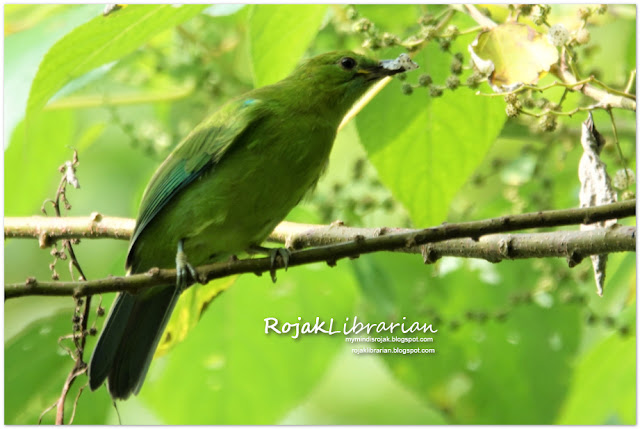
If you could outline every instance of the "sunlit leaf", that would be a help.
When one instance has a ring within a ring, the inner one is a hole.
[[[634,425],[636,421],[635,411],[636,403],[636,342],[635,337],[631,335],[625,338],[616,335],[612,335],[592,349],[578,364],[571,385],[570,391],[556,424],[565,425],[611,425],[615,424]]]
[[[58,166],[73,156],[73,152],[69,147],[74,145],[73,137],[76,124],[74,112],[69,111],[43,112],[35,125],[30,131],[28,140],[24,121],[16,128],[12,136],[11,143],[5,154],[5,209],[7,214],[15,216],[35,215],[40,213],[39,209],[46,198],[53,198],[61,176],[58,172]],[[49,204],[46,209],[52,209]]]
[[[212,281],[205,285],[196,284],[182,294],[173,312],[170,320],[163,334],[163,337],[159,345],[155,356],[162,356],[177,344],[184,340],[188,334],[197,324],[213,300],[221,293],[229,288],[236,281],[237,275],[225,278],[219,279]]]
[[[76,28],[56,43],[45,56],[31,87],[27,109],[27,117],[39,111],[55,93],[70,81],[99,66],[116,60],[133,51],[151,37],[194,16],[207,7],[206,5],[182,5],[178,7],[166,4],[164,5],[131,5],[107,16],[98,16],[89,22]]]
[[[254,82],[256,87],[271,84],[287,76],[299,61],[311,41],[317,33],[327,10],[327,5],[309,5],[253,5],[249,15],[249,26],[248,30]]]
[[[164,356],[155,360],[140,395],[150,408],[170,424],[276,424],[316,386],[336,354],[345,344],[344,337],[338,335],[306,334],[294,340],[290,334],[265,334],[265,318],[274,317],[283,322],[298,323],[298,317],[315,321],[317,315],[328,322],[332,316],[339,323],[353,314],[355,285],[348,270],[332,269],[326,266],[301,267],[278,273],[278,281],[274,286],[268,276],[244,275],[228,290],[213,301],[200,321],[185,340]],[[193,404],[207,404],[195,408]]]
[[[517,83],[532,84],[537,82],[542,73],[549,71],[550,67],[558,61],[558,49],[551,44],[545,35],[541,34],[524,24],[516,23],[506,23],[481,33],[472,44],[473,51],[483,60],[491,60],[495,68],[490,77],[490,82],[496,87],[507,86]]]
[[[481,162],[486,152],[499,133],[506,118],[502,101],[494,98],[477,96],[472,92],[462,88],[454,92],[447,90],[442,98],[431,98],[417,91],[411,96],[402,95],[400,82],[394,80],[375,97],[356,118],[360,138],[382,181],[408,210],[415,225],[424,226],[432,225],[444,221],[453,197]],[[422,68],[435,62],[441,55],[430,58],[428,53],[415,58]]]

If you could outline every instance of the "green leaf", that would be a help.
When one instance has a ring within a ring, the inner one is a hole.
[[[407,209],[415,225],[426,226],[442,222],[445,218],[452,198],[475,170],[498,135],[506,118],[503,110],[504,102],[495,98],[478,96],[463,87],[455,91],[445,91],[442,97],[433,99],[422,93],[423,89],[416,89],[414,95],[408,96],[402,94],[399,81],[394,79],[357,115],[356,120],[360,139],[377,171],[381,180]],[[421,67],[430,66],[437,67],[436,61],[450,61],[432,49],[427,49],[415,59]]]
[[[22,216],[40,214],[40,207],[46,198],[53,198],[61,176],[57,169],[64,161],[72,158],[73,152],[69,147],[75,144],[73,138],[76,124],[74,111],[57,111],[55,112],[44,112],[30,130],[28,140],[26,136],[25,120],[21,122],[16,128],[12,136],[11,142],[5,154],[5,214],[13,216]],[[52,206],[46,206],[49,211]]]
[[[636,341],[633,335],[623,338],[616,334],[611,336],[591,349],[578,364],[571,385],[570,392],[556,423],[562,425],[611,425],[615,424],[634,425],[636,421]]]
[[[5,35],[5,59],[4,128],[5,141],[9,141],[12,132],[19,122],[24,118],[29,91],[43,57],[55,42],[77,26],[83,24],[98,14],[103,6],[94,4],[81,6],[76,5],[54,6],[50,9],[41,10],[41,5],[11,5],[17,7],[29,14],[24,17],[27,22],[10,23],[11,17],[5,8],[5,32],[13,27],[31,27],[13,34]],[[28,15],[37,11],[37,16],[33,17]]]
[[[31,324],[10,340],[5,346],[5,387],[5,424],[36,425],[41,413],[59,397],[66,378],[75,363],[58,345],[58,338],[71,332],[72,325],[71,321],[72,309],[51,317],[43,318]],[[73,423],[88,424],[97,424],[104,423],[111,404],[106,398],[106,392],[91,394],[86,388],[78,404],[76,417]],[[78,392],[78,388],[86,383],[86,375],[81,375],[75,382],[67,397],[65,411],[65,423],[71,415],[73,402]],[[54,424],[55,409],[47,414],[43,420],[43,424]],[[65,345],[72,346],[68,340]]]
[[[153,36],[186,20],[200,13],[208,5],[184,5],[177,7],[165,4],[149,6],[145,5],[130,5],[107,16],[98,16],[84,25],[78,27],[55,44],[46,55],[41,64],[32,85],[27,106],[27,118],[42,109],[49,99],[67,83],[97,67],[118,59],[133,51]]]
[[[212,302],[200,321],[184,341],[172,349],[170,353],[155,360],[139,397],[168,424],[276,424],[297,406],[322,378],[328,366],[345,343],[341,335],[304,335],[294,340],[290,334],[265,334],[265,317],[277,317],[281,324],[285,322],[296,323],[299,317],[315,321],[316,315],[327,322],[332,316],[339,323],[352,315],[356,291],[353,279],[347,271],[324,266],[312,265],[278,273],[278,282],[274,286],[268,276],[244,275],[231,287]]]
[[[248,20],[248,29],[250,52],[255,87],[258,87],[274,83],[287,76],[298,62],[317,33],[327,10],[327,5],[254,5],[251,9]]]
[[[452,424],[549,424],[554,421],[568,387],[571,374],[571,360],[577,351],[580,338],[581,309],[574,305],[562,304],[558,293],[544,293],[544,300],[535,294],[531,303],[514,305],[510,298],[534,289],[540,274],[533,261],[511,261],[507,264],[494,265],[484,261],[464,261],[447,257],[439,262],[439,273],[421,264],[419,256],[392,254],[363,255],[352,263],[360,270],[372,270],[371,265],[379,272],[394,273],[386,277],[366,277],[367,282],[391,283],[395,290],[386,303],[379,302],[376,295],[370,295],[364,320],[402,322],[405,316],[407,321],[431,324],[439,332],[418,337],[433,337],[436,354],[410,356],[399,354],[381,354],[394,376],[430,406],[439,408],[449,417]],[[557,288],[575,287],[570,280],[558,281]],[[393,347],[415,348],[417,343],[401,344],[394,341]],[[506,319],[495,316],[508,309]],[[394,332],[393,336],[403,337],[402,333]]]

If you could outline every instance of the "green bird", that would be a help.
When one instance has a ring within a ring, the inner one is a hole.
[[[178,269],[178,283],[155,287],[136,294],[120,293],[115,300],[92,355],[88,369],[90,388],[95,391],[106,379],[112,399],[124,399],[139,392],[162,334],[189,275],[196,277],[192,267],[219,260],[258,247],[275,227],[316,183],[326,164],[340,123],[353,104],[374,84],[382,78],[417,67],[405,53],[394,60],[379,61],[347,51],[322,54],[304,61],[285,79],[275,84],[256,89],[230,101],[196,127],[173,151],[154,173],[143,196],[135,228],[130,243],[126,264],[128,274],[143,273],[154,267]]]

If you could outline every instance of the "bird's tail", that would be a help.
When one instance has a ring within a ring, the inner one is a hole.
[[[153,288],[135,295],[124,292],[118,294],[110,312],[92,355],[88,368],[89,384],[92,390],[97,389],[104,381],[108,379],[108,389],[113,399],[127,399],[132,393],[137,394],[141,387],[156,349],[180,294],[180,289],[174,285],[168,285]]]

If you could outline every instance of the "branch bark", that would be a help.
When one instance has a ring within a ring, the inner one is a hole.
[[[414,230],[395,228],[378,228],[372,231],[379,231],[378,235],[385,235],[401,233],[407,234],[423,232],[431,236],[425,242],[441,241],[447,239],[463,237],[479,237],[487,234],[508,232],[532,228],[540,228],[593,223],[605,220],[635,216],[636,199],[631,199],[620,202],[587,208],[577,208],[545,211],[453,224],[444,223],[440,226],[421,230]],[[91,239],[108,238],[129,240],[135,225],[134,219],[104,216],[98,213],[93,213],[88,217],[69,217],[61,218],[37,216],[29,217],[8,217],[4,219],[4,228],[5,238],[37,238],[43,248],[60,239]],[[318,228],[313,235],[324,235],[307,244],[309,246],[331,244],[337,241],[345,241],[335,235],[339,230],[344,237],[352,239],[357,235],[366,234],[369,229],[338,227],[324,227],[286,222],[281,222],[269,237],[270,241],[284,243],[287,239],[292,240],[294,236],[311,228]],[[293,240],[290,247],[297,249],[301,248]],[[332,234],[327,235],[330,230]]]
[[[361,254],[379,251],[397,251],[422,253],[425,262],[430,263],[442,256],[462,256],[480,258],[495,262],[505,259],[536,257],[565,257],[572,267],[587,255],[635,250],[635,228],[618,226],[609,229],[583,232],[579,231],[561,231],[545,233],[488,235],[523,229],[578,224],[587,224],[608,219],[622,218],[635,215],[635,199],[602,206],[530,213],[456,224],[448,224],[420,230],[350,228],[338,225],[330,226],[305,225],[282,222],[270,236],[270,241],[282,243],[293,250],[288,265],[293,266],[317,262],[326,262],[332,266],[341,258],[356,258]],[[32,278],[23,283],[5,285],[5,299],[31,295],[70,296],[80,297],[101,293],[121,291],[137,292],[143,288],[175,282],[175,270],[153,269],[146,273],[123,277],[113,277],[87,282],[40,282]],[[17,218],[5,220],[5,237],[40,238],[40,244],[65,237],[80,238],[124,238],[132,232],[126,229],[134,221],[93,215],[90,219],[72,218],[68,225],[53,218],[25,218],[32,227],[28,228]],[[198,268],[199,280],[203,282],[232,275],[252,272],[259,275],[272,269],[270,258],[256,258],[216,263]],[[282,260],[276,260],[275,269],[285,268]],[[309,246],[320,246],[304,250],[295,250]],[[107,227],[112,225],[117,231],[112,230]],[[85,224],[85,230],[78,227]]]

